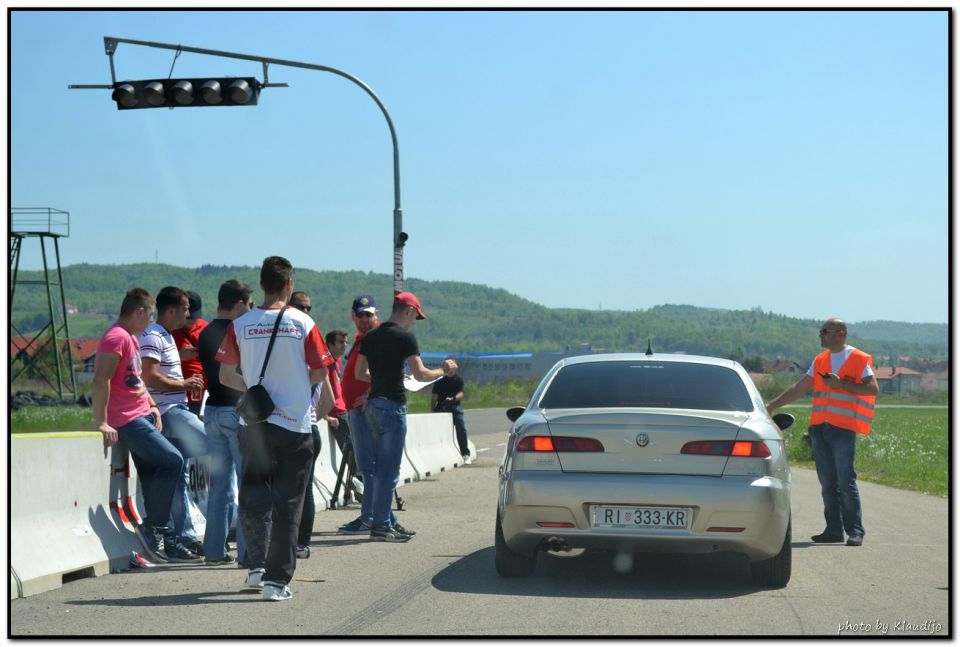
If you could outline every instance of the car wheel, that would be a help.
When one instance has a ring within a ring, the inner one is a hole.
[[[504,538],[499,513],[496,518],[495,541],[495,565],[498,575],[505,577],[525,577],[531,575],[535,569],[537,553],[526,555],[510,550]]]
[[[752,581],[757,585],[777,588],[785,587],[791,578],[792,565],[791,522],[788,523],[783,544],[779,553],[774,557],[751,564]]]

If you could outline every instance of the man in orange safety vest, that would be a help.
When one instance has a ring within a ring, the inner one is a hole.
[[[801,398],[812,386],[814,394],[810,423],[810,437],[823,500],[826,530],[810,538],[816,543],[838,543],[844,541],[844,530],[847,536],[846,546],[861,546],[865,532],[862,523],[861,503],[854,466],[856,434],[868,434],[872,423],[876,395],[880,392],[874,375],[871,355],[846,344],[847,326],[841,319],[831,318],[822,325],[819,332],[820,344],[826,349],[815,358],[806,375],[766,405],[769,412]]]

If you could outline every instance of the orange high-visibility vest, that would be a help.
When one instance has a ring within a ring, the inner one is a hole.
[[[814,397],[810,421],[811,425],[826,423],[862,434],[869,434],[874,413],[876,396],[859,395],[845,391],[828,388],[820,374],[831,373],[830,350],[818,354],[814,362]],[[854,348],[850,356],[837,373],[841,380],[851,381],[855,383],[862,383],[861,377],[866,365],[872,365],[872,356]]]

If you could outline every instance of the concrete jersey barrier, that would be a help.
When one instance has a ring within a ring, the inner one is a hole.
[[[137,544],[134,534],[123,524],[116,524],[110,510],[112,468],[99,432],[68,432],[49,434],[11,434],[10,511],[11,567],[11,597],[25,597],[61,587],[65,576],[105,575],[114,567],[125,566]]]

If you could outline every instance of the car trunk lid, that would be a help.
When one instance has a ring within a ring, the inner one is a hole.
[[[543,412],[552,436],[566,436],[595,439],[603,444],[604,452],[558,452],[561,469],[566,472],[698,475],[703,476],[722,476],[728,456],[692,455],[680,454],[684,443],[692,441],[709,441],[734,440],[740,427],[749,415],[742,412],[715,412],[711,411],[681,412],[674,410],[595,410],[591,411],[555,409]]]

